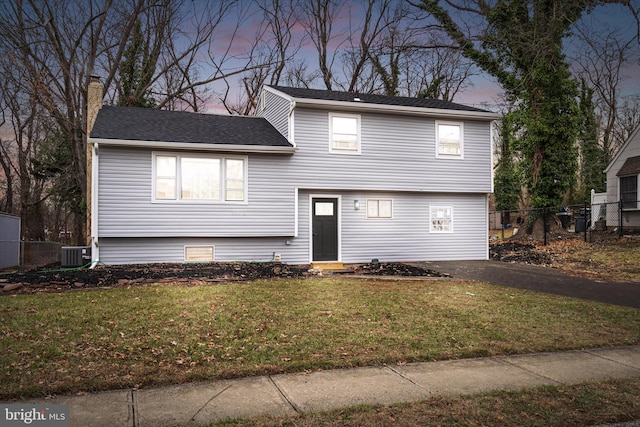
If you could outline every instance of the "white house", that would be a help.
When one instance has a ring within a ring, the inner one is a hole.
[[[488,194],[492,192],[491,165],[491,122],[499,117],[492,112],[444,101],[272,86],[264,86],[255,117],[223,116],[197,113],[103,106],[98,112],[89,140],[92,163],[91,194],[92,258],[108,264],[197,261],[266,261],[275,259],[294,264],[325,262],[344,262],[488,259]]]
[[[607,177],[607,199],[609,202],[620,201],[622,205],[622,224],[623,228],[640,228],[640,195],[639,191],[640,185],[640,125],[632,133],[605,170]],[[608,226],[618,226],[618,224],[607,223]]]

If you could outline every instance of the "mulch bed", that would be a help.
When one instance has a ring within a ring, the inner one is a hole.
[[[407,264],[395,263],[371,263],[357,266],[353,271],[355,274],[362,275],[398,276],[434,277],[449,277],[449,275],[445,273],[441,273],[437,271]]]
[[[523,243],[516,241],[505,241],[507,242],[495,243],[490,244],[490,258],[497,261],[522,263],[536,265],[552,265],[553,260],[550,253],[539,250],[535,244],[529,243]]]
[[[52,269],[41,271],[36,270],[13,274],[0,274],[0,284],[5,294],[44,292],[58,292],[75,289],[119,287],[155,283],[178,283],[186,285],[190,283],[244,281],[273,278],[302,278],[317,275],[317,271],[312,270],[309,265],[290,265],[276,262],[264,263],[232,262],[234,263],[177,264],[124,265],[114,266],[99,266],[94,269]],[[442,276],[438,272],[400,263],[373,263],[359,266],[352,272],[358,274],[408,276]]]

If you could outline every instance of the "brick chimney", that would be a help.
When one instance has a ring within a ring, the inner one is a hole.
[[[92,173],[93,147],[89,142],[89,137],[102,104],[103,96],[103,87],[98,76],[92,76],[87,89],[87,134],[86,157],[86,170],[87,192],[87,198],[86,202],[87,208],[87,219],[86,228],[87,244],[91,246],[92,232],[91,220],[92,204]]]

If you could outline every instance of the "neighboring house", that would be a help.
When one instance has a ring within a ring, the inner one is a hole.
[[[488,111],[443,101],[271,86],[264,86],[254,118],[105,106],[100,109],[89,139],[92,156],[91,206],[93,259],[109,264],[196,261],[259,261],[280,260],[287,263],[345,262],[488,259],[488,217],[487,196],[492,190],[491,168],[492,164],[491,122],[499,117]]]
[[[622,224],[623,228],[640,228],[640,126],[634,130],[605,170],[607,177],[607,201],[614,202],[620,201],[622,205]],[[608,221],[607,226],[612,227],[617,227],[618,225]]]
[[[20,263],[20,233],[21,221],[20,217],[14,216],[0,212],[0,269],[11,267],[17,267]]]

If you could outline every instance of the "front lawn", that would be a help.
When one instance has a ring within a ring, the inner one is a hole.
[[[165,284],[103,290],[2,296],[0,300],[0,399],[178,383],[196,380],[380,364],[635,344],[640,343],[640,315],[632,309],[470,282],[450,280],[399,281],[317,278],[260,280],[254,282],[193,285]]]

